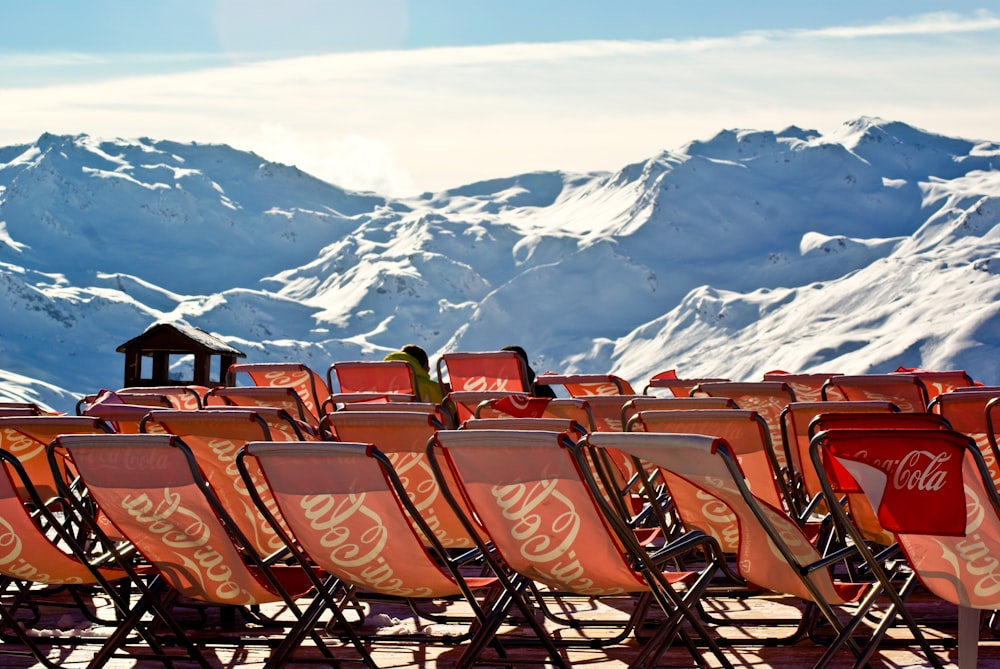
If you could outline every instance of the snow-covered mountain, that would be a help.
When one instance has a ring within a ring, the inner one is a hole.
[[[898,122],[860,117],[830,136],[793,127],[778,132],[728,130],[608,174],[531,173],[400,199],[346,191],[292,168],[226,146],[44,135],[33,144],[0,148],[0,371],[0,397],[36,400],[65,411],[85,392],[122,385],[123,358],[114,349],[158,320],[188,323],[214,333],[247,353],[250,361],[296,360],[323,372],[333,360],[376,359],[407,342],[419,343],[435,356],[450,350],[491,350],[514,342],[526,347],[537,370],[616,372],[640,386],[656,371],[675,367],[680,375],[755,379],[770,369],[858,373],[908,367],[964,368],[980,381],[1000,384],[1000,328],[996,298],[1000,285],[1000,143],[939,136]]]

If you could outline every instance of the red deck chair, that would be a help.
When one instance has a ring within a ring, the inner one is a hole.
[[[570,397],[586,397],[594,395],[634,395],[635,391],[629,382],[618,376],[611,374],[559,374],[551,372],[544,372],[536,376],[536,385],[562,386]]]
[[[789,488],[795,507],[794,511],[800,519],[805,519],[814,511],[825,514],[825,507],[822,503],[822,492],[818,478],[809,456],[809,446],[812,435],[810,424],[819,413],[898,412],[898,408],[889,401],[819,401],[798,401],[790,403],[783,409],[779,417],[782,437],[781,446],[784,451],[789,473]]]
[[[965,392],[943,392],[931,400],[928,407],[929,411],[939,414],[946,419],[952,428],[972,438],[979,449],[990,472],[993,483],[1000,489],[1000,455],[996,443],[996,439],[989,416],[990,411],[988,407],[993,399],[1000,397],[1000,391],[990,391],[974,392],[970,390]]]
[[[290,525],[296,557],[304,564],[315,564],[361,594],[367,592],[404,600],[433,600],[460,597],[473,609],[473,625],[463,633],[445,637],[424,633],[365,637],[369,643],[411,641],[463,644],[465,650],[457,666],[464,667],[475,663],[488,644],[495,645],[503,657],[503,639],[495,636],[509,609],[516,605],[557,666],[565,666],[547,634],[518,594],[524,585],[513,586],[503,574],[465,577],[445,548],[433,540],[428,548],[426,537],[435,535],[414,505],[387,457],[370,444],[343,442],[276,444],[260,442],[249,444],[240,457],[241,472],[248,460],[263,472],[281,516]],[[336,610],[336,601],[319,599],[273,653],[270,662],[276,666],[284,666],[325,607]],[[477,597],[475,592],[493,592],[502,587],[509,588],[514,597]]]
[[[150,412],[140,425],[140,432],[176,435],[181,438],[194,457],[219,500],[259,555],[266,557],[284,551],[285,543],[263,515],[259,512],[236,468],[236,453],[250,441],[271,441],[276,433],[283,442],[287,434],[279,425],[287,415],[282,410],[271,410],[271,423],[259,412],[251,410],[218,410],[209,411],[158,410]],[[258,478],[255,485],[263,491],[264,483]]]
[[[727,397],[734,400],[741,409],[755,411],[764,419],[770,431],[772,445],[781,445],[780,413],[787,404],[798,400],[790,385],[780,381],[760,381],[758,382],[710,382],[700,384],[693,389],[693,394],[702,394],[718,397]],[[777,447],[774,452],[779,466],[784,469],[787,465],[783,449]]]
[[[115,393],[150,393],[167,397],[171,403],[172,408],[190,410],[196,410],[202,408],[202,398],[209,389],[208,387],[192,385],[182,386],[157,386],[127,387],[120,389]]]
[[[306,412],[312,417],[311,423],[317,423],[325,412],[324,406],[330,392],[323,377],[307,366],[299,363],[238,363],[231,365],[227,373],[226,386],[236,387],[242,373],[249,376],[254,386],[263,387],[291,387],[301,399]]]
[[[589,431],[595,429],[595,422],[587,400],[580,398],[540,398],[520,394],[485,400],[478,404],[474,413],[474,418],[561,418],[577,421]]]
[[[821,413],[814,417],[809,426],[809,433],[811,438],[821,431],[830,430],[861,429],[897,430],[902,429],[941,430],[950,428],[949,423],[941,415],[925,412],[864,412],[860,413]],[[847,490],[844,496],[853,523],[870,541],[883,546],[891,545],[895,541],[891,533],[882,526],[878,519],[877,514],[863,495]]]
[[[623,427],[638,411],[667,410],[714,409],[723,409],[740,408],[731,398],[706,396],[692,397],[663,397],[642,395],[632,398],[623,405],[621,418]]]
[[[839,374],[835,373],[806,373],[792,374],[776,370],[763,374],[763,381],[776,381],[788,384],[795,395],[796,401],[803,402],[823,401],[822,390],[823,386],[828,379]],[[842,399],[831,396],[829,399]]]
[[[592,478],[587,478],[585,460],[574,455],[575,443],[564,434],[555,432],[508,430],[439,430],[429,447],[436,469],[450,468],[456,475],[462,496],[467,499],[503,561],[514,572],[554,590],[598,599],[646,592],[667,616],[636,661],[636,667],[655,663],[657,656],[675,637],[681,624],[687,623],[723,666],[732,666],[693,610],[717,567],[711,558],[700,571],[673,571],[654,561],[637,543],[631,530],[609,505],[605,505]],[[715,555],[715,543],[703,535],[686,537],[679,545],[665,545],[660,557],[685,553],[698,546]],[[639,622],[634,615],[621,630],[606,642],[616,643]],[[699,662],[704,649],[689,648]],[[683,595],[676,588],[681,583],[687,585]],[[645,613],[644,607],[635,607],[637,616]]]
[[[865,495],[878,514],[879,521],[893,533],[909,565],[924,587],[936,596],[958,606],[958,666],[965,668],[976,667],[981,611],[1000,609],[1000,589],[995,587],[998,575],[996,555],[1000,554],[1000,502],[979,449],[967,436],[953,430],[828,430],[815,435],[814,462],[831,486],[831,494],[839,490],[852,490]],[[931,664],[943,666],[930,648],[922,646]],[[892,586],[881,570],[872,570],[889,591]],[[905,607],[898,604],[891,613],[906,616]],[[855,539],[864,547],[860,533]]]
[[[216,407],[225,406],[250,408],[265,407],[282,409],[289,413],[292,417],[316,430],[319,426],[319,420],[306,406],[299,395],[292,387],[239,387],[219,386],[210,390],[204,397],[204,404],[206,409]]]
[[[330,400],[333,407],[359,401],[371,402],[381,399],[388,402],[402,401],[407,402],[416,401],[418,397],[416,376],[414,370],[407,362],[400,360],[381,361],[341,361],[333,363],[327,370],[327,384],[332,394]]]
[[[667,370],[653,375],[643,390],[643,395],[649,395],[651,390],[656,389],[667,389],[674,397],[685,397],[690,396],[692,390],[701,383],[712,382],[724,382],[731,379],[714,377],[694,378],[682,378],[678,377],[675,370]]]
[[[842,580],[833,573],[828,559],[824,558],[792,518],[754,495],[747,485],[736,454],[724,440],[705,435],[650,433],[604,434],[596,433],[587,438],[595,446],[613,446],[641,459],[655,464],[675,478],[682,478],[702,492],[702,504],[711,500],[737,517],[739,555],[736,565],[740,573],[748,582],[772,592],[797,598],[807,605],[799,626],[807,628],[813,624],[811,613],[817,612],[840,636],[816,666],[826,666],[838,649],[845,645],[859,658],[863,653],[844,620],[856,624],[868,614],[881,589],[869,582],[858,583]],[[726,618],[725,624],[740,625],[736,618]],[[758,646],[763,641],[754,638],[750,643]],[[746,601],[752,607],[753,597]]]
[[[927,388],[917,375],[911,374],[894,373],[890,374],[841,375],[831,377],[823,386],[823,399],[830,399],[834,393],[847,400],[870,400],[889,401],[896,405],[902,412],[921,412],[926,411],[929,400]]]
[[[767,425],[761,416],[753,411],[738,409],[705,409],[701,410],[643,411],[635,415],[626,427],[628,432],[659,432],[703,434],[725,439],[739,459],[740,466],[753,493],[773,507],[787,511],[787,493],[779,475]],[[734,525],[738,519],[730,514],[717,514],[697,502],[699,491],[682,479],[672,478],[668,473],[665,477],[666,484],[682,520],[689,529],[698,529],[715,538],[726,553],[736,553],[738,549],[738,532]]]
[[[179,595],[218,605],[244,607],[279,601],[298,620],[302,613],[296,601],[314,589],[313,575],[297,565],[266,564],[246,538],[204,478],[193,454],[178,436],[164,434],[112,435],[61,435],[49,447],[65,450],[85,485],[88,496],[156,571],[157,577],[147,585],[137,575],[132,578],[143,596],[93,659],[91,667],[103,667],[127,642],[134,629],[141,629],[145,616],[151,614],[179,628],[167,605]],[[188,633],[199,642],[189,647],[190,656],[209,668],[198,647],[204,643],[239,645],[258,643],[273,644],[284,635],[285,629],[266,625],[240,629],[241,635],[211,636],[210,640]],[[339,666],[326,644],[315,633],[311,637],[328,663]],[[370,662],[366,649],[355,636],[354,650]],[[350,631],[352,626],[335,610],[343,629]],[[122,559],[120,565],[128,571],[132,566]]]
[[[960,388],[971,388],[982,387],[964,370],[929,370],[900,367],[894,372],[917,376],[922,382],[926,388],[929,400],[933,400],[938,395],[942,393],[951,392]]]
[[[476,546],[474,539],[468,535],[465,526],[452,510],[442,495],[440,483],[434,476],[426,455],[426,442],[444,425],[431,414],[410,412],[338,411],[327,415],[324,421],[333,439],[338,441],[373,444],[386,456],[402,480],[409,497],[427,525],[433,529],[436,538],[446,549],[459,548],[469,549]]]
[[[437,375],[442,387],[450,389],[445,398],[454,408],[458,425],[467,419],[473,417],[477,406],[483,401],[514,394],[527,394],[530,390],[525,363],[515,351],[489,351],[485,352],[456,352],[443,354],[437,362]]]
[[[23,416],[0,417],[0,448],[17,458],[21,466],[43,500],[49,500],[58,495],[54,476],[46,455],[46,446],[59,434],[81,433],[88,434],[109,433],[113,431],[112,426],[98,418],[79,416],[34,416]],[[23,501],[31,503],[25,490],[19,490]]]
[[[100,564],[99,551],[88,553],[79,540],[66,529],[68,511],[64,506],[59,509],[59,519],[50,512],[45,499],[19,461],[7,449],[0,449],[0,526],[4,539],[0,553],[0,593],[4,594],[0,607],[0,617],[7,637],[0,646],[0,655],[30,655],[46,669],[56,669],[62,666],[62,661],[50,659],[41,646],[52,645],[103,643],[117,624],[113,621],[98,621],[107,628],[103,637],[91,631],[84,635],[64,635],[62,630],[49,630],[38,620],[16,615],[18,607],[36,605],[29,591],[34,585],[77,587],[99,586],[110,600],[119,615],[127,615],[130,605],[116,583],[128,577],[127,572]],[[90,605],[81,592],[77,600],[84,607]],[[46,460],[43,444],[41,456],[32,459]],[[94,622],[93,615],[87,612],[82,616]],[[65,416],[75,422],[87,419]],[[10,641],[11,637],[20,642],[20,647]]]

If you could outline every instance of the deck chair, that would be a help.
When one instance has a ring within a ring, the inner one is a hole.
[[[150,393],[167,397],[171,401],[172,408],[192,410],[200,409],[202,405],[202,398],[209,388],[195,385],[185,385],[181,386],[145,386],[120,388],[116,393]]]
[[[120,617],[129,612],[129,600],[117,584],[128,578],[128,573],[102,561],[100,549],[67,526],[81,526],[64,504],[60,505],[57,518],[18,459],[5,449],[0,449],[0,525],[4,537],[0,566],[0,593],[4,594],[0,607],[0,617],[8,639],[0,645],[0,655],[29,655],[47,669],[62,667],[62,661],[50,659],[41,645],[102,644],[118,622],[99,620],[88,611],[91,588],[108,599]],[[38,603],[36,586],[64,587],[71,590],[84,618],[94,624],[95,628],[82,635],[65,635],[42,627],[37,610],[29,617],[18,615],[21,610],[32,610]],[[94,633],[97,625],[108,628],[103,636]],[[157,642],[142,629],[144,637],[156,648]],[[10,638],[20,642],[20,648],[13,646]],[[11,594],[19,587],[20,594]]]
[[[265,558],[284,551],[286,547],[282,537],[274,531],[267,519],[258,512],[257,508],[236,468],[236,453],[250,441],[272,441],[274,435],[288,435],[277,426],[273,431],[270,427],[287,415],[281,410],[272,410],[271,423],[257,410],[220,410],[207,411],[159,410],[150,412],[141,422],[140,431],[144,433],[174,435],[180,437],[195,459],[220,502],[248,539],[257,553]],[[264,485],[258,476],[255,485],[263,490]]]
[[[828,430],[863,429],[896,430],[904,429],[917,430],[939,430],[950,429],[949,423],[940,415],[927,412],[876,412],[842,413],[822,413],[815,416],[809,426],[810,443],[817,433]],[[895,542],[894,537],[879,521],[876,513],[864,496],[847,490],[843,496],[853,523],[869,541],[882,546],[890,546]]]
[[[361,402],[349,402],[339,407],[338,411],[392,411],[426,413],[432,415],[448,429],[455,428],[455,417],[440,404],[427,402],[396,401],[388,402]]]
[[[474,412],[474,418],[561,418],[577,421],[589,431],[595,428],[595,422],[588,401],[582,398],[539,398],[520,394],[485,400],[479,403]]]
[[[797,401],[795,393],[788,384],[781,381],[760,381],[758,382],[711,382],[698,384],[693,390],[691,394],[701,394],[718,397],[727,397],[734,400],[740,408],[757,412],[765,421],[770,431],[772,445],[781,445],[780,413],[787,404]],[[774,452],[779,466],[783,469],[787,466],[783,449],[777,448]]]
[[[425,522],[433,530],[435,539],[446,549],[470,549],[476,546],[474,539],[469,535],[465,526],[442,497],[441,484],[435,477],[426,456],[426,444],[436,431],[445,427],[432,414],[408,412],[338,411],[327,415],[324,420],[329,430],[331,439],[344,442],[371,443],[388,458],[394,470],[400,477],[410,499]]]
[[[996,437],[990,417],[991,410],[989,406],[992,401],[1000,396],[1000,392],[994,391],[972,392],[957,392],[951,391],[939,394],[931,400],[928,406],[929,411],[939,414],[946,419],[952,428],[972,438],[981,452],[995,486],[1000,486],[1000,453],[996,441]]]
[[[344,404],[359,401],[373,401],[379,398],[389,401],[415,402],[418,396],[415,372],[407,362],[400,360],[384,360],[380,361],[339,361],[331,364],[327,370],[327,385],[332,393],[330,397],[330,410]]]
[[[514,430],[439,430],[427,448],[437,472],[447,468],[454,472],[463,498],[467,499],[505,565],[525,578],[561,592],[599,600],[642,592],[659,606],[665,618],[636,661],[635,666],[651,665],[676,637],[683,622],[726,668],[731,664],[692,609],[717,569],[715,561],[708,558],[701,570],[675,571],[664,566],[663,558],[701,548],[710,556],[716,555],[717,545],[705,535],[689,535],[679,542],[662,547],[655,562],[636,541],[631,529],[617,517],[612,506],[604,505],[594,481],[584,473],[588,469],[574,453],[575,443],[563,433]],[[605,640],[592,639],[593,645],[617,643],[636,626],[647,609],[638,605],[624,627]],[[704,650],[688,647],[698,660]]]
[[[692,397],[663,397],[642,395],[631,399],[623,404],[621,416],[622,426],[627,425],[630,418],[640,411],[663,410],[712,409],[722,409],[739,408],[731,398],[706,396]]]
[[[776,370],[765,373],[762,380],[767,381],[776,381],[788,384],[793,392],[797,402],[822,401],[822,387],[829,378],[840,374],[830,373],[808,373],[792,374]],[[843,399],[832,396],[828,399]]]
[[[95,656],[89,667],[100,668],[123,650],[134,630],[143,630],[147,614],[167,623],[180,639],[197,639],[186,644],[190,656],[206,669],[211,666],[201,653],[200,644],[274,644],[284,629],[266,626],[241,629],[242,635],[213,636],[204,640],[199,632],[184,629],[172,613],[171,605],[183,597],[224,606],[247,607],[278,601],[297,622],[301,614],[297,601],[314,589],[313,575],[298,565],[266,564],[229,514],[203,476],[195,458],[179,436],[165,434],[111,435],[62,435],[53,441],[49,449],[64,449],[84,483],[89,497],[152,567],[157,575],[148,584],[134,572],[131,562],[118,556],[118,565],[130,573],[131,580],[142,596]],[[325,643],[315,634],[310,635],[327,662],[339,666]],[[75,509],[82,514],[87,509],[67,490]],[[355,638],[355,650],[366,659],[367,649]],[[101,529],[93,522],[90,527],[98,534]]]
[[[893,373],[887,374],[844,375],[833,376],[823,385],[823,398],[828,399],[835,393],[847,400],[870,400],[889,401],[896,405],[903,412],[926,411],[929,400],[927,388],[917,375],[911,374]]]
[[[820,483],[809,456],[809,445],[812,434],[809,426],[819,413],[888,412],[898,412],[898,408],[889,401],[856,401],[818,400],[814,401],[798,401],[790,403],[783,409],[779,417],[781,429],[781,446],[785,453],[785,459],[788,464],[788,481],[795,514],[801,519],[805,519],[813,512],[826,513]]]
[[[324,406],[330,392],[323,377],[307,366],[300,363],[234,363],[227,372],[226,386],[235,387],[243,374],[248,375],[254,386],[261,387],[291,387],[301,399],[306,412],[317,422],[325,412]]]
[[[653,375],[641,393],[648,396],[655,389],[666,389],[675,397],[688,397],[696,385],[707,382],[725,382],[731,379],[718,377],[679,378],[674,370],[667,370]]]
[[[417,641],[465,645],[458,667],[474,664],[488,645],[494,645],[503,658],[505,648],[495,635],[511,608],[517,607],[556,663],[563,665],[545,629],[535,621],[531,611],[518,595],[525,585],[513,583],[502,573],[471,577],[464,575],[442,544],[425,538],[436,536],[419,512],[387,457],[371,444],[348,442],[284,444],[250,443],[238,458],[242,472],[250,460],[263,472],[279,513],[291,529],[293,552],[302,564],[315,564],[353,589],[402,600],[464,599],[475,615],[467,631],[444,638],[420,631],[409,635],[367,636],[367,643]],[[324,609],[338,606],[331,597],[317,597],[300,622],[271,656],[268,666],[284,667]],[[497,596],[506,589],[515,594],[511,597]],[[487,596],[478,598],[476,593],[485,591]]]
[[[35,403],[29,402],[0,401],[0,417],[9,416],[40,415],[46,414],[50,412],[43,411],[41,407]]]
[[[743,409],[697,409],[668,411],[643,411],[636,414],[625,427],[627,432],[659,432],[703,434],[725,439],[737,456],[748,485],[755,495],[773,507],[787,512],[789,493],[781,478],[767,424],[757,412]],[[738,549],[738,533],[732,525],[739,519],[729,514],[715,514],[697,501],[699,494],[697,489],[667,475],[665,481],[679,515],[689,529],[698,529],[715,538],[726,553],[735,554]]]
[[[558,374],[550,372],[544,372],[536,376],[535,385],[561,386],[570,397],[586,397],[594,395],[634,395],[635,391],[630,383],[621,377],[611,374]]]
[[[520,356],[515,351],[490,351],[486,352],[455,352],[442,354],[437,363],[438,381],[443,385],[448,382],[451,391],[466,391],[526,393],[530,390],[526,367]]]
[[[900,367],[895,373],[913,375],[919,378],[926,388],[929,400],[933,400],[939,394],[953,391],[960,388],[977,388],[977,384],[965,370],[929,370]]]
[[[47,501],[58,495],[55,479],[46,455],[46,447],[57,435],[75,433],[90,434],[109,433],[115,431],[111,425],[98,418],[79,416],[46,416],[33,415],[25,416],[0,417],[0,450],[6,451],[18,459],[19,465],[26,473],[40,497]],[[18,488],[24,503],[33,503],[25,489]]]
[[[1000,592],[995,586],[998,573],[996,556],[1000,551],[1000,501],[978,447],[966,436],[953,430],[830,430],[816,434],[812,453],[815,465],[832,490],[852,490],[865,495],[878,514],[879,521],[894,534],[912,571],[929,592],[958,606],[958,666],[964,668],[976,667],[981,611],[1000,608]],[[924,645],[924,652],[932,665],[942,666],[931,650]],[[897,604],[890,613],[906,616],[905,606]],[[886,578],[875,571],[887,591],[892,589]],[[874,651],[869,648],[861,661]]]
[[[244,407],[266,407],[283,409],[298,421],[316,430],[319,426],[319,418],[312,413],[303,402],[301,397],[292,387],[258,387],[254,386],[238,387],[221,386],[210,389],[203,399],[205,408],[221,406]]]
[[[837,612],[841,607],[860,608],[850,612],[857,614],[868,611],[879,591],[869,583],[855,583],[837,578],[830,567],[832,559],[823,557],[796,522],[781,510],[758,498],[748,487],[735,450],[724,440],[706,434],[634,433],[592,433],[586,441],[594,447],[613,447],[657,466],[672,480],[682,480],[700,491],[700,504],[716,506],[716,511],[732,514],[737,520],[734,524],[739,554],[735,564],[740,576],[748,583],[769,592],[796,598],[806,605],[795,633],[782,638],[754,638],[748,642],[756,647],[798,642],[815,625],[819,617],[839,633],[844,627]],[[855,640],[848,635],[842,642],[858,657],[863,652]],[[740,625],[739,620],[727,619],[723,625]],[[770,620],[766,625],[777,626],[782,621]],[[728,639],[730,644],[747,643],[736,639]]]

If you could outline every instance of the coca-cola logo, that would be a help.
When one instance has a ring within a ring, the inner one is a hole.
[[[893,487],[902,490],[930,492],[944,489],[947,484],[947,471],[944,466],[951,460],[952,455],[944,453],[934,453],[924,450],[913,450],[898,458],[885,459],[871,456],[867,451],[860,450],[852,458],[868,462],[886,473]]]

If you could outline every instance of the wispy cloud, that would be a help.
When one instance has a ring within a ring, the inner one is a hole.
[[[863,114],[902,120],[939,133],[1000,140],[1000,93],[994,83],[1000,64],[1000,18],[986,11],[970,15],[932,14],[861,26],[808,31],[760,32],[715,39],[644,41],[598,41],[336,54],[210,68],[171,74],[131,76],[93,83],[0,90],[6,109],[0,120],[0,143],[21,143],[46,132],[148,137],[227,143],[303,169],[345,187],[404,194],[539,169],[611,170],[727,128],[779,129],[792,124],[829,131]]]

